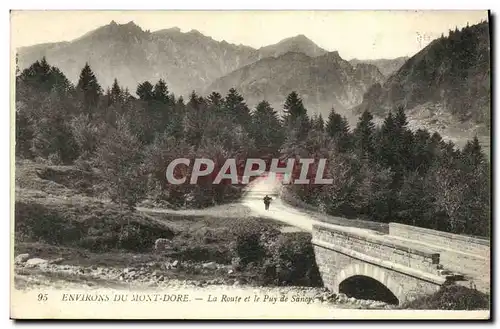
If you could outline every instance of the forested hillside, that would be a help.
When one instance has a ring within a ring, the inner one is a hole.
[[[327,158],[326,177],[334,179],[331,185],[288,185],[287,192],[327,213],[347,217],[357,217],[384,222],[393,221],[454,232],[488,236],[490,224],[490,165],[483,155],[477,139],[469,141],[463,149],[455,149],[453,143],[445,142],[438,133],[431,134],[424,130],[410,131],[404,110],[395,108],[387,115],[382,127],[376,128],[370,111],[362,112],[356,127],[351,131],[345,118],[331,109],[328,117],[309,116],[299,93],[293,92],[288,94],[283,105],[285,112],[282,117],[264,100],[251,110],[241,95],[233,89],[203,97],[193,93],[187,100],[173,95],[163,80],[141,82],[135,90],[126,90],[117,79],[111,86],[101,85],[89,64],[82,67],[77,84],[72,84],[58,68],[51,65],[45,58],[16,73],[16,157],[60,164],[73,164],[84,171],[96,167],[100,172],[105,193],[114,201],[131,209],[146,196],[158,198],[177,206],[200,207],[226,202],[238,196],[232,185],[213,185],[210,176],[194,185],[170,185],[164,180],[166,165],[175,158],[210,157],[219,166],[228,158],[244,160],[249,157]]]
[[[404,106],[408,111],[422,105],[436,111],[438,117],[445,113],[449,113],[459,121],[469,121],[490,126],[490,34],[488,21],[479,24],[450,31],[448,36],[443,35],[431,43],[418,53],[406,61],[404,65],[384,83],[373,85],[366,94],[362,103],[358,109],[359,113],[366,110],[379,114],[385,114],[395,106]]]

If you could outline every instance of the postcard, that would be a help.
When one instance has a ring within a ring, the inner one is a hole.
[[[463,11],[187,11],[173,10],[143,11],[11,10],[11,18],[11,280],[11,319],[195,319],[332,319],[490,319],[491,301],[491,30],[489,10]]]

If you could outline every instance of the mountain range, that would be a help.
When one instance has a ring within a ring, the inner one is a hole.
[[[344,113],[350,108],[361,103],[364,94],[370,86],[376,83],[382,83],[385,79],[376,66],[369,64],[360,64],[353,66],[347,61],[342,59],[337,51],[315,57],[311,57],[303,53],[295,52],[289,52],[277,57],[269,57],[243,67],[232,72],[227,75],[216,80],[207,88],[206,92],[211,91],[223,92],[234,86],[243,96],[249,104],[253,106],[263,99],[267,100],[275,109],[280,109],[286,96],[292,91],[296,91],[302,98],[310,113],[321,113],[323,117],[327,116],[332,107],[337,111]]]
[[[333,106],[344,108],[359,104],[365,91],[370,84],[381,82],[384,78],[376,66],[363,64],[357,68],[341,58],[337,52],[328,52],[303,35],[287,38],[275,44],[256,49],[248,46],[231,44],[225,41],[217,41],[194,30],[184,33],[178,28],[165,29],[153,32],[143,30],[133,22],[118,24],[113,21],[109,24],[98,28],[72,41],[43,44],[18,48],[18,64],[20,69],[24,69],[44,56],[50,64],[60,68],[70,81],[76,83],[82,68],[88,62],[104,89],[110,86],[116,77],[120,85],[128,88],[133,95],[139,83],[147,80],[154,83],[161,78],[166,81],[170,91],[177,95],[187,96],[193,90],[200,93],[210,93],[212,87],[224,94],[232,87],[236,87],[247,98],[249,105],[253,106],[259,101],[267,97],[276,106],[281,106],[285,96],[296,88],[304,96],[306,105],[314,107],[325,106],[324,111],[328,111]],[[277,95],[271,95],[270,90],[277,91]]]
[[[353,59],[349,61],[342,58],[337,51],[329,51],[321,48],[304,35],[298,35],[258,49],[216,40],[195,30],[183,33],[178,27],[151,32],[142,29],[133,22],[118,24],[113,21],[72,41],[42,44],[17,49],[19,69],[23,69],[45,56],[49,63],[59,68],[73,83],[77,82],[81,70],[87,61],[104,89],[110,86],[115,78],[134,95],[138,84],[147,80],[154,83],[161,78],[167,82],[169,90],[177,96],[186,96],[193,91],[206,95],[216,90],[224,95],[232,86],[243,95],[249,106],[253,107],[264,98],[279,112],[288,93],[298,91],[310,113],[322,113],[325,117],[332,107],[354,121],[359,113],[367,109],[379,118],[398,106],[405,106],[411,125],[438,131],[445,136],[462,136],[466,131],[468,139],[474,134],[489,135],[490,109],[490,42],[488,21],[454,31],[435,40],[413,56],[390,59],[365,60]]]

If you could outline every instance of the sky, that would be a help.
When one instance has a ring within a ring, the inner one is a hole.
[[[449,30],[475,24],[482,20],[488,20],[487,11],[473,11],[11,11],[11,41],[13,48],[49,42],[70,41],[92,30],[109,23],[113,20],[119,24],[123,24],[133,21],[144,30],[154,31],[178,26],[183,33],[194,29],[219,41],[225,40],[230,43],[247,45],[256,48],[262,47],[299,34],[303,34],[327,51],[338,51],[341,57],[348,60],[353,58],[364,59],[393,58],[401,56],[412,56],[444,32],[446,36]]]

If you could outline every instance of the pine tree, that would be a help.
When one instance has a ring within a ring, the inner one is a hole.
[[[104,173],[104,181],[112,200],[121,206],[126,205],[129,210],[134,210],[136,204],[144,198],[146,194],[147,178],[143,167],[144,161],[144,155],[142,151],[143,146],[140,142],[139,138],[135,135],[129,125],[129,120],[124,116],[117,119],[116,128],[110,129],[105,138],[101,142],[97,150],[97,163]]]
[[[287,97],[283,107],[285,115],[285,119],[290,121],[290,123],[295,122],[298,118],[307,116],[307,111],[303,104],[302,100],[295,91],[292,91]]]
[[[252,127],[250,135],[254,140],[256,149],[262,154],[273,153],[277,152],[284,140],[284,133],[279,120],[277,113],[270,105],[267,101],[261,101],[257,106],[255,111],[252,115]]]
[[[283,106],[284,110],[284,115],[283,117],[284,125],[289,131],[289,133],[295,134],[299,140],[304,140],[308,133],[311,127],[311,124],[307,114],[307,111],[303,104],[302,100],[294,90],[287,97],[285,102]]]
[[[476,134],[472,141],[468,141],[464,147],[461,154],[462,162],[469,168],[476,168],[481,165],[485,163],[485,156],[481,149],[481,147]]]
[[[152,93],[152,97],[157,101],[162,103],[165,104],[169,102],[168,88],[164,80],[160,79],[155,85]]]
[[[319,130],[320,131],[324,131],[325,127],[325,123],[322,115],[321,112],[318,116],[316,123],[315,129]]]
[[[54,90],[61,95],[65,95],[73,90],[73,86],[63,73],[57,68],[49,65],[45,57],[43,57],[41,61],[37,61],[29,67],[21,72],[17,81],[21,82],[27,86],[39,92],[46,92],[48,93]]]
[[[408,124],[407,117],[406,115],[403,107],[398,107],[394,120],[394,121],[396,128],[397,129],[402,130],[406,129]]]
[[[220,93],[216,92],[212,92],[207,98],[207,102],[209,107],[210,114],[222,116],[224,115],[224,100]]]
[[[397,165],[398,159],[397,149],[398,147],[397,142],[398,144],[396,133],[396,124],[392,112],[389,112],[380,130],[380,133],[378,137],[377,150],[377,159],[380,164],[388,168],[393,168]]]
[[[115,78],[111,89],[109,93],[109,100],[111,104],[116,103],[121,103],[123,100],[123,96],[122,91],[120,87],[116,78]]]
[[[221,94],[217,92],[212,92],[208,97],[208,102],[209,104],[214,106],[218,106],[222,105],[224,101]]]
[[[373,116],[369,111],[365,110],[360,117],[354,132],[356,151],[362,158],[371,158],[374,153],[374,136],[375,126],[373,122]]]
[[[407,170],[411,170],[413,166],[413,160],[412,162],[413,154],[413,134],[409,128],[408,130],[408,120],[403,107],[398,107],[394,120],[394,126],[393,141],[395,145],[395,159],[396,161],[395,166],[397,167],[396,171],[397,171],[399,175],[403,175],[403,171]]]
[[[81,97],[83,103],[84,109],[90,116],[92,116],[98,105],[100,97],[102,93],[102,89],[97,80],[88,63],[87,62],[81,72],[77,86],[77,90]]]
[[[225,111],[230,118],[233,119],[235,123],[239,124],[247,130],[249,129],[250,115],[250,111],[243,98],[234,88],[231,88],[228,93],[224,101]]]
[[[149,101],[153,99],[154,98],[153,93],[153,85],[148,81],[146,81],[138,85],[136,92],[140,99],[144,101]]]
[[[337,150],[340,152],[346,152],[351,146],[351,138],[349,129],[349,125],[346,118],[335,112],[333,107],[329,115],[325,130],[328,136],[329,136],[336,142],[337,146]]]
[[[431,136],[427,130],[419,129],[414,133],[414,141],[412,150],[413,158],[411,169],[412,171],[416,170],[422,175],[426,173],[432,164],[435,158],[435,145],[432,143]]]
[[[204,132],[207,126],[208,116],[207,105],[205,100],[201,97],[197,95],[195,91],[191,92],[189,101],[186,105],[186,115],[184,118],[184,136],[186,137],[186,141],[191,145],[198,147],[202,141]]]
[[[317,115],[315,114],[311,117],[310,124],[311,128],[317,131],[324,131],[325,126],[324,125],[324,121],[321,114]]]

